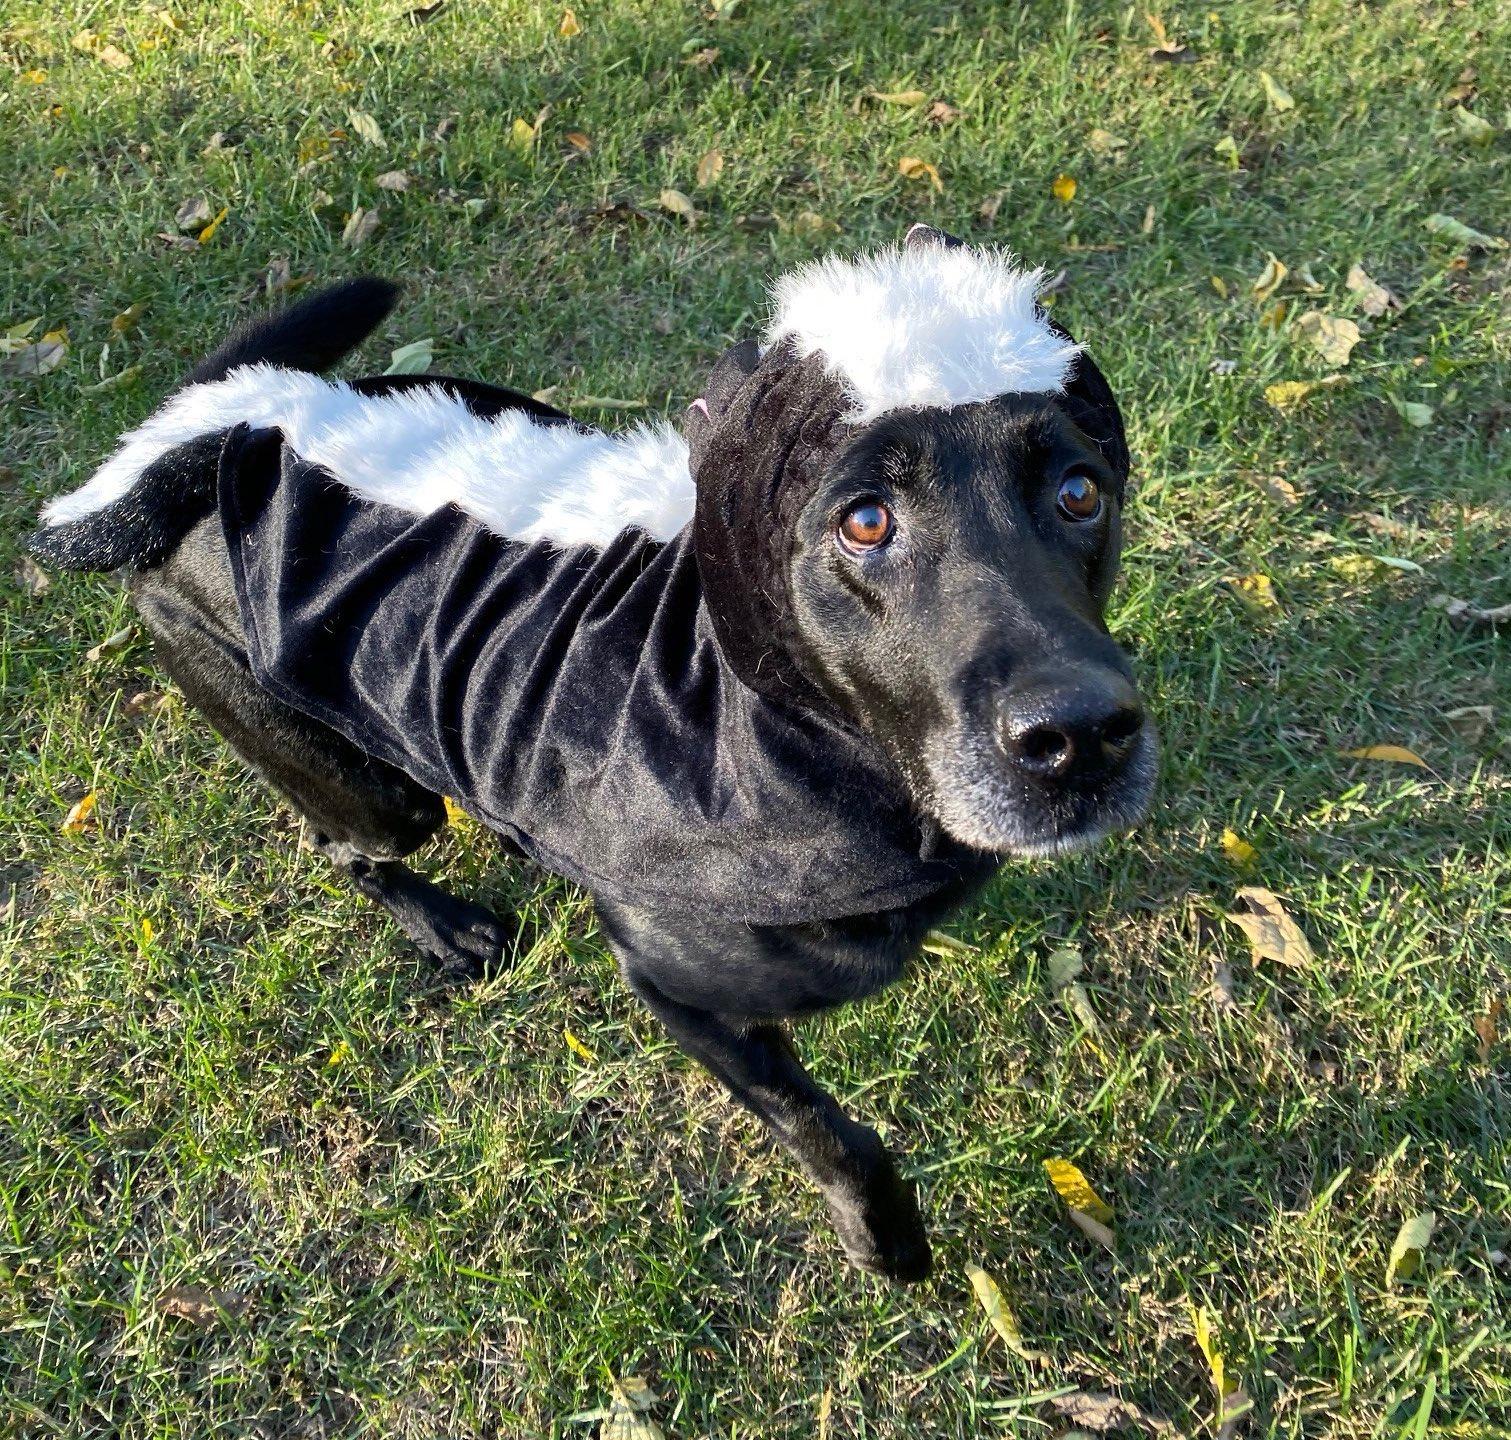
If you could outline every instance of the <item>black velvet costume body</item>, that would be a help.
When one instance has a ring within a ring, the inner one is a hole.
[[[689,528],[665,544],[629,529],[602,548],[505,540],[451,505],[422,516],[362,499],[282,445],[276,430],[228,436],[219,466],[218,505],[252,673],[269,693],[457,802],[542,864],[609,900],[766,926],[832,919],[907,905],[960,880],[971,861],[917,810],[883,756],[843,721],[756,693],[734,675],[713,634]]]
[[[927,932],[990,878],[999,856],[949,837],[937,816],[955,810],[954,831],[1075,843],[1138,818],[1152,783],[1152,746],[1127,666],[1101,620],[1116,564],[1127,450],[1116,402],[1097,368],[1080,355],[1060,393],[1003,393],[982,403],[891,415],[868,430],[846,423],[847,394],[822,357],[743,344],[725,354],[684,425],[697,492],[693,522],[665,544],[631,528],[600,546],[561,547],[501,537],[452,506],[421,514],[366,501],[290,448],[277,428],[222,428],[161,450],[125,491],[39,530],[33,550],[62,569],[124,568],[163,664],[195,707],[298,809],[316,846],[443,967],[475,974],[510,953],[513,925],[419,877],[401,861],[443,826],[448,794],[519,850],[586,887],[627,982],[678,1043],[762,1120],[822,1192],[851,1261],[896,1280],[920,1280],[931,1262],[918,1202],[874,1130],[851,1120],[802,1068],[780,1020],[870,995],[899,976]],[[314,295],[234,336],[188,378],[209,385],[247,364],[316,372],[333,364],[385,318],[398,289],[367,279]],[[363,397],[436,385],[484,417],[521,409],[545,426],[575,422],[529,397],[468,381],[418,375],[350,381]],[[906,525],[895,566],[843,554],[838,517],[881,495]],[[1057,492],[1107,499],[1087,524],[1056,509]],[[908,246],[959,245],[950,237],[915,226]]]

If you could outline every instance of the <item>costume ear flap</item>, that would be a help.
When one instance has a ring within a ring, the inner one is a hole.
[[[965,242],[953,234],[920,222],[910,227],[904,238],[904,246],[910,249],[914,249],[937,245],[946,248],[958,248],[963,246]]]
[[[1131,463],[1121,411],[1109,384],[1088,353],[1083,349],[1073,359],[1064,382],[1061,403],[1079,429],[1096,443],[1104,458],[1122,481],[1128,478]],[[1046,317],[1047,326],[1058,336],[1073,341],[1073,337],[1061,326]]]
[[[729,348],[715,364],[709,376],[703,394],[687,409],[684,427],[694,474],[714,428],[740,389],[757,369],[761,359],[759,347],[753,340],[745,340]]]

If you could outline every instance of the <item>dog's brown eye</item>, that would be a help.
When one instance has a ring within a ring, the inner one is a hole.
[[[1100,488],[1090,476],[1076,471],[1062,480],[1057,495],[1057,507],[1066,518],[1078,522],[1090,521],[1099,514],[1102,502]]]
[[[889,539],[893,530],[893,517],[888,507],[876,501],[864,501],[850,509],[841,520],[839,530],[842,541],[850,550],[865,551],[879,547]]]

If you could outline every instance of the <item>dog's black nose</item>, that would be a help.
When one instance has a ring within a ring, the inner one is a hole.
[[[1023,773],[1044,779],[1094,778],[1116,772],[1133,752],[1144,724],[1143,708],[1131,683],[1113,671],[1079,671],[1017,683],[1004,697],[1000,709],[1000,742],[1011,764]]]

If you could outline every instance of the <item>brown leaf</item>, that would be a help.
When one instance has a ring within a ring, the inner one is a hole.
[[[736,228],[745,233],[765,233],[781,228],[777,217],[769,214],[757,213],[738,216],[735,222]]]
[[[50,588],[51,580],[45,571],[29,556],[23,555],[15,568],[14,574],[16,579],[31,596],[38,596],[44,593]]]
[[[1247,906],[1246,910],[1230,912],[1225,917],[1245,931],[1252,945],[1254,963],[1266,958],[1290,967],[1304,966],[1313,960],[1313,953],[1306,937],[1275,894],[1262,887],[1246,886],[1237,890],[1236,899]]]
[[[933,101],[925,115],[926,121],[936,126],[942,126],[952,123],[958,118],[960,113],[957,107],[941,99]]]
[[[683,64],[696,69],[706,69],[711,67],[718,59],[720,55],[720,48],[711,46],[699,49],[685,59]]]
[[[665,210],[683,220],[690,228],[696,226],[700,213],[689,197],[683,192],[674,188],[665,188],[660,192],[659,204]]]
[[[573,38],[581,33],[582,27],[575,12],[570,8],[565,8],[558,26],[558,34],[563,38]]]
[[[1431,769],[1424,760],[1414,752],[1404,747],[1392,744],[1377,744],[1341,751],[1346,758],[1403,763],[1426,769]]]
[[[1251,286],[1254,298],[1257,303],[1263,303],[1277,290],[1288,274],[1287,266],[1271,252],[1260,274]]]
[[[381,174],[376,177],[376,185],[381,189],[393,192],[400,192],[407,191],[411,185],[411,178],[404,170],[392,170]]]
[[[359,248],[367,242],[379,228],[380,222],[376,209],[366,209],[358,206],[348,218],[342,233],[342,241],[352,249]]]
[[[1336,367],[1347,365],[1352,352],[1362,336],[1359,327],[1353,320],[1334,316],[1315,310],[1303,314],[1295,323],[1296,330],[1311,342],[1326,364]]]
[[[1490,1000],[1486,1013],[1475,1017],[1473,1021],[1473,1026],[1477,1039],[1477,1046],[1479,1058],[1482,1064],[1489,1064],[1491,1052],[1500,1039],[1499,1027],[1504,1011],[1504,1006],[1500,996],[1495,996]]]
[[[250,1303],[247,1296],[228,1289],[206,1289],[189,1285],[175,1285],[167,1288],[157,1298],[157,1309],[161,1314],[185,1320],[202,1330],[228,1319],[234,1321],[244,1313]]]
[[[9,373],[21,376],[38,377],[48,374],[57,369],[66,357],[68,346],[66,333],[59,330],[47,332],[38,342],[17,348],[6,357],[4,369]]]
[[[194,252],[199,249],[198,243],[194,237],[170,232],[158,232],[155,238],[161,241],[170,249],[183,250]]]
[[[705,188],[713,184],[719,179],[724,167],[724,157],[719,149],[711,149],[701,157],[696,170],[696,183],[698,187]]]
[[[191,198],[183,202],[175,213],[175,224],[180,231],[198,231],[211,221],[214,213],[213,207],[208,199],[202,196]]]
[[[1393,292],[1370,277],[1361,265],[1356,263],[1350,268],[1345,281],[1346,288],[1358,297],[1360,311],[1369,317],[1377,317],[1389,310],[1401,310],[1401,301]]]
[[[1170,1422],[1145,1411],[1135,1404],[1109,1394],[1080,1391],[1053,1397],[1049,1400],[1050,1407],[1075,1425],[1099,1432],[1133,1426],[1158,1435],[1178,1435],[1176,1427]]]
[[[585,153],[591,150],[592,144],[590,137],[586,133],[579,131],[570,131],[565,134],[564,138],[567,144],[576,150]]]
[[[1451,622],[1469,627],[1494,627],[1511,623],[1511,603],[1492,608],[1481,607],[1464,600],[1441,594],[1434,597],[1428,602],[1432,607],[1442,609]]]
[[[1494,708],[1488,705],[1466,705],[1444,712],[1443,719],[1463,738],[1470,743],[1476,743],[1482,740],[1494,721]]]

